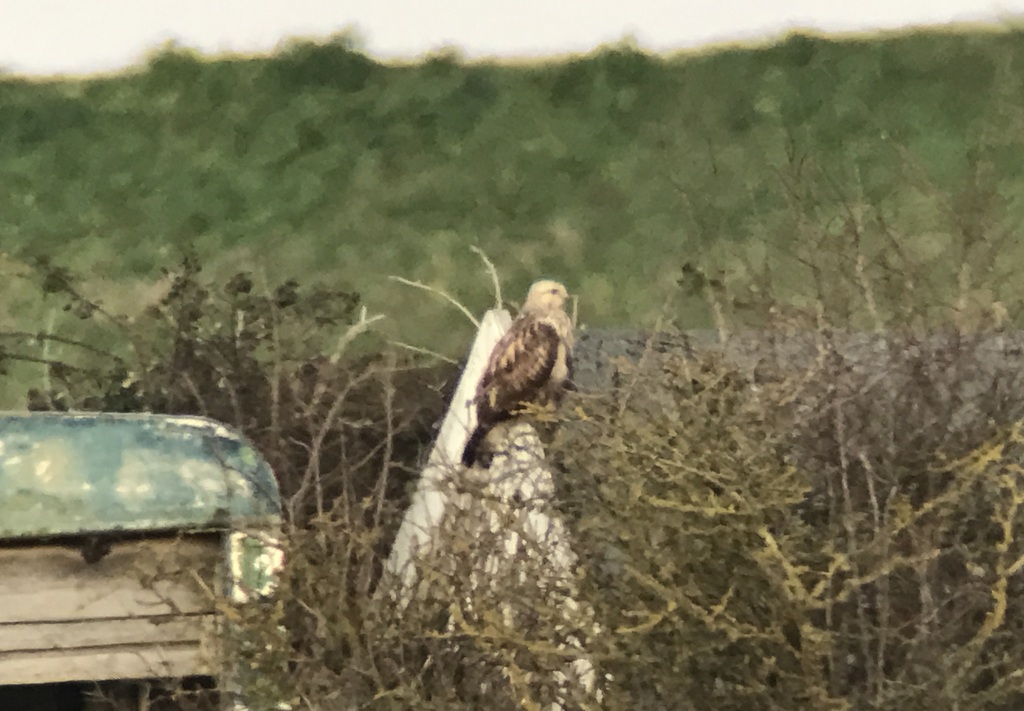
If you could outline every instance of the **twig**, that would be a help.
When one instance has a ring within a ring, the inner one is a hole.
[[[257,272],[270,314],[269,322],[272,347],[272,366],[270,388],[270,425],[271,439],[274,447],[282,448],[281,425],[281,389],[283,377],[282,351],[280,335],[280,310],[275,300],[271,296],[269,284],[264,268],[260,267]]]
[[[334,351],[328,361],[333,365],[337,364],[348,345],[360,335],[367,331],[370,325],[386,317],[382,314],[378,314],[370,317],[367,316],[367,310],[364,305],[360,311],[359,320],[348,328],[345,333],[340,336]]]
[[[456,307],[472,322],[478,330],[480,326],[479,321],[473,316],[472,312],[457,300],[446,292],[440,289],[426,285],[420,282],[406,279],[402,277],[392,275],[388,278],[394,281],[430,292],[440,296]]]
[[[381,469],[378,481],[377,499],[374,514],[374,530],[380,530],[382,513],[387,496],[388,483],[392,462],[395,433],[395,416],[394,409],[395,387],[393,376],[395,364],[395,355],[392,351],[388,356],[390,368],[384,370],[382,374],[383,386],[383,402],[385,414],[386,431],[384,441],[384,451],[381,460]]]
[[[3,351],[3,357],[12,361],[16,361],[40,364],[46,366],[58,367],[70,371],[92,374],[99,374],[103,372],[102,369],[76,366],[57,360],[50,359],[9,351]]]
[[[644,349],[638,361],[636,369],[627,388],[624,392],[620,402],[617,417],[622,418],[626,410],[631,396],[639,381],[644,367],[650,355],[653,351],[653,341],[656,336],[662,332],[662,319],[660,314],[655,323],[654,332],[645,340]]]
[[[46,327],[46,334],[47,338],[42,339],[41,350],[40,354],[43,361],[50,361],[50,355],[51,337],[54,330],[56,318],[56,308],[51,308],[49,314]],[[51,388],[50,373],[50,366],[43,366],[43,380],[44,392],[50,392]]]
[[[390,341],[391,345],[407,350],[436,358],[444,362],[454,365],[459,365],[458,361],[435,351],[421,347],[416,346],[400,341]]]
[[[503,302],[499,277],[496,269],[494,265],[481,248],[471,245],[470,249],[481,258],[491,278],[494,289],[495,301],[495,308],[499,309],[503,308]]]
[[[53,334],[47,331],[34,332],[26,331],[5,331],[0,333],[0,339],[20,339],[28,341],[43,342],[49,341],[79,348],[101,356],[123,362],[123,357],[87,343],[70,338]]]

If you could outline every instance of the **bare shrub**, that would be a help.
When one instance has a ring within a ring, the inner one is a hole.
[[[592,643],[615,680],[609,708],[1011,709],[1024,703],[1020,594],[1024,551],[1016,537],[1021,522],[1021,425],[1024,412],[1024,338],[1004,330],[1020,304],[998,252],[1008,235],[988,232],[991,223],[952,221],[940,241],[951,260],[913,253],[890,229],[880,209],[854,204],[840,215],[822,215],[809,182],[787,184],[793,203],[792,239],[761,250],[730,246],[718,265],[683,267],[682,285],[708,294],[716,334],[655,333],[629,344],[630,335],[581,337],[580,350],[601,367],[575,400],[580,411],[560,429],[555,454],[562,472],[562,498],[589,574],[585,590],[606,635]]]
[[[112,321],[129,344],[112,356],[84,348],[80,361],[51,364],[49,390],[33,393],[34,405],[204,414],[228,422],[249,435],[273,464],[287,498],[286,571],[277,599],[231,613],[253,710],[285,700],[300,709],[539,709],[559,699],[566,709],[853,709],[938,708],[984,711],[1019,708],[1024,701],[1021,548],[1024,342],[1005,329],[1008,303],[973,246],[951,281],[906,252],[880,216],[858,207],[833,222],[801,215],[788,253],[744,268],[744,279],[689,267],[683,275],[707,293],[719,330],[705,339],[667,330],[614,350],[630,337],[581,334],[578,360],[600,365],[565,403],[548,452],[558,489],[543,505],[569,522],[578,561],[563,595],[586,613],[567,625],[543,585],[536,554],[511,557],[497,586],[480,588],[473,575],[502,540],[469,509],[451,510],[445,548],[425,564],[427,592],[401,609],[379,589],[382,565],[452,384],[453,370],[428,368],[375,340],[356,296],[289,285],[259,290],[245,274],[217,289],[200,280],[197,265],[186,259],[162,302],[130,324],[118,323],[76,294],[70,274],[44,270],[44,288],[63,295],[82,318]],[[575,654],[563,642],[578,636],[599,671],[605,694],[601,702],[560,686],[556,674]],[[494,499],[481,482],[453,480],[487,512],[506,511],[508,531],[531,502]],[[797,286],[773,284],[781,265],[804,274]],[[837,224],[830,233],[807,224]]]
[[[624,363],[617,368],[622,387],[580,397],[584,419],[560,430],[556,459],[564,473],[561,486],[580,552],[591,574],[585,591],[608,635],[597,643],[606,668],[616,680],[608,708],[766,708],[773,704],[800,703],[805,708],[842,708],[817,703],[827,697],[826,683],[814,662],[821,640],[801,638],[812,607],[813,570],[828,569],[828,560],[814,548],[814,531],[788,512],[805,497],[810,485],[806,474],[786,462],[784,435],[765,416],[766,410],[745,391],[746,380],[719,361],[696,362],[674,353],[650,352],[639,366]],[[804,571],[788,567],[789,561],[814,565]]]
[[[973,709],[1015,708],[1024,696],[1024,686],[1011,672],[1024,661],[1024,646],[1019,642],[1021,546],[1013,536],[1021,522],[1020,472],[1022,351],[1008,340],[953,332],[920,338],[899,334],[772,340],[747,334],[726,342],[695,345],[681,335],[661,334],[641,344],[637,357],[614,360],[606,388],[585,390],[576,397],[577,416],[560,428],[553,455],[561,471],[560,500],[572,523],[578,553],[588,566],[584,593],[605,633],[590,648],[615,680],[608,708],[805,708],[814,709],[931,707]]]
[[[76,290],[74,274],[46,262],[39,265],[43,291],[66,300],[69,309],[91,325],[91,337],[75,343],[77,358],[49,364],[50,388],[33,390],[29,399],[35,409],[90,409],[203,415],[231,424],[249,437],[273,465],[285,500],[284,572],[276,597],[241,608],[223,599],[218,607],[230,623],[228,653],[240,664],[239,682],[253,711],[276,708],[282,700],[295,708],[461,709],[519,709],[527,697],[544,704],[567,691],[549,671],[564,666],[573,655],[550,641],[567,633],[550,614],[551,600],[535,596],[537,574],[493,586],[474,583],[476,564],[503,545],[485,523],[495,503],[472,482],[460,482],[463,492],[482,503],[474,513],[452,510],[451,544],[424,565],[434,594],[419,596],[402,609],[379,590],[382,568],[449,392],[454,369],[426,366],[387,347],[373,333],[355,295],[286,283],[275,288],[259,287],[250,275],[240,274],[221,286],[210,282],[192,257],[167,274],[171,286],[160,302],[131,321],[107,313]],[[514,615],[515,627],[504,624],[506,611]]]

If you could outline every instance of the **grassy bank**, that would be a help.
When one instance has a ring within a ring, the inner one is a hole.
[[[391,273],[447,288],[475,309],[490,304],[489,281],[470,245],[484,248],[516,297],[538,273],[562,277],[581,298],[581,320],[590,324],[650,323],[664,312],[688,326],[708,325],[703,281],[676,289],[687,263],[706,277],[744,290],[769,274],[786,300],[799,306],[815,299],[805,256],[855,241],[866,260],[902,274],[913,268],[923,296],[952,303],[966,262],[986,263],[996,249],[1007,268],[1024,260],[1023,241],[1011,238],[1022,218],[1020,165],[1024,164],[1024,33],[1010,29],[836,40],[794,35],[764,47],[732,48],[661,58],[616,45],[585,56],[532,65],[467,64],[446,53],[406,67],[378,64],[342,40],[320,45],[298,43],[266,58],[206,60],[184,49],[163,50],[138,69],[114,76],[46,81],[0,78],[0,247],[5,275],[17,274],[33,255],[46,255],[86,275],[84,287],[114,309],[134,309],[160,291],[159,268],[172,262],[181,245],[193,244],[215,275],[250,267],[270,283],[291,277],[355,289],[374,312],[388,313],[392,336],[454,353],[461,351],[472,327],[440,302],[385,278]],[[4,280],[9,315],[19,323],[44,324],[49,312],[21,280]],[[970,280],[986,283],[984,298],[1012,302],[1022,290],[1001,276],[970,274]]]

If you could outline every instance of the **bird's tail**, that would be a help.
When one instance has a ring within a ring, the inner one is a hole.
[[[487,429],[481,426],[477,426],[470,436],[464,448],[462,456],[462,464],[466,467],[471,467],[475,463],[480,445],[487,433]]]

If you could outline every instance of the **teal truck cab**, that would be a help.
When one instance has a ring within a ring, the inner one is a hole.
[[[140,709],[148,703],[143,690],[155,683],[198,677],[229,686],[237,681],[224,648],[225,608],[271,595],[283,556],[279,545],[281,502],[276,480],[268,464],[245,439],[219,423],[204,418],[148,415],[42,413],[0,413],[0,708],[89,709],[90,688],[133,688]],[[45,688],[57,685],[81,692],[80,705],[62,707]]]

